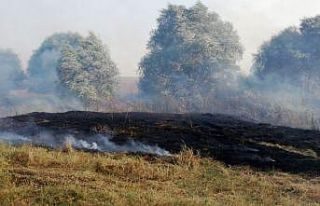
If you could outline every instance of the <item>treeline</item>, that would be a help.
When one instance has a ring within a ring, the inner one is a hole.
[[[223,21],[217,13],[208,10],[206,6],[200,2],[189,8],[179,5],[170,5],[161,11],[157,26],[152,32],[147,47],[148,51],[139,64],[139,93],[136,98],[130,100],[131,110],[166,112],[211,112],[226,113],[240,116],[250,119],[297,126],[309,126],[316,127],[318,123],[319,110],[320,46],[320,16],[303,19],[299,27],[290,27],[276,35],[262,45],[255,56],[250,76],[246,76],[241,73],[238,63],[242,58],[244,48],[236,31],[230,22]],[[59,33],[48,37],[34,53],[29,62],[27,73],[22,72],[19,60],[15,54],[10,51],[0,50],[1,90],[3,94],[19,88],[24,88],[30,92],[38,94],[50,94],[62,100],[72,98],[80,101],[85,109],[100,110],[107,110],[110,105],[106,103],[116,99],[118,70],[117,66],[111,59],[107,48],[99,38],[92,32],[86,38],[76,33]]]
[[[70,97],[77,98],[81,101],[86,108],[93,107],[98,108],[100,103],[107,100],[113,95],[118,70],[115,64],[111,59],[109,55],[108,50],[101,40],[93,33],[90,33],[87,37],[83,37],[76,33],[58,33],[48,37],[34,53],[29,62],[26,74],[22,72],[19,60],[11,51],[4,51],[0,54],[0,58],[8,60],[1,62],[3,71],[5,69],[8,74],[4,77],[7,81],[2,82],[4,87],[9,85],[6,83],[11,81],[15,86],[5,90],[10,93],[10,89],[24,88],[31,93],[50,95],[56,96],[61,99],[67,101]]]

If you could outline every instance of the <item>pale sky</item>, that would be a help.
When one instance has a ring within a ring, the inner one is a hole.
[[[0,48],[9,48],[15,51],[21,59],[25,68],[33,51],[38,48],[44,39],[55,32],[63,32],[70,31],[85,34],[89,31],[95,31],[108,46],[112,57],[119,67],[122,76],[136,76],[138,63],[146,51],[145,47],[151,31],[156,25],[156,21],[161,9],[166,7],[170,3],[191,6],[198,0],[0,0]],[[248,71],[252,60],[252,56],[263,42],[270,39],[270,37],[286,27],[299,24],[300,19],[320,14],[320,0],[203,0],[202,2],[208,6],[210,10],[217,12],[223,20],[231,21],[238,32],[245,50],[244,58],[239,64],[244,71]]]

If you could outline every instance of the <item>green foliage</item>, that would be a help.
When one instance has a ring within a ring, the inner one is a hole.
[[[310,91],[314,91],[319,88],[320,66],[320,15],[313,18],[307,18],[301,21],[300,28],[291,27],[283,31],[264,44],[256,56],[253,68],[254,73],[261,78],[267,78],[271,76],[278,78],[280,82],[284,80]]]
[[[104,44],[92,32],[85,38],[76,33],[57,33],[47,38],[42,44],[39,49],[35,51],[29,62],[28,71],[29,80],[27,85],[31,91],[43,93],[50,93],[57,94],[61,97],[75,96],[82,99],[86,107],[90,106],[94,102],[98,108],[99,101],[109,99],[113,94],[114,87],[116,83],[116,76],[118,73],[117,67],[112,61]]]
[[[153,31],[151,38],[148,44],[149,53],[143,58],[140,64],[140,70],[141,76],[139,86],[143,94],[158,96],[160,95],[173,97],[177,99],[184,100],[191,96],[195,96],[204,97],[214,90],[219,79],[222,81],[223,76],[230,70],[236,69],[236,62],[241,59],[243,50],[239,42],[238,36],[230,23],[222,21],[217,14],[213,12],[209,12],[207,7],[200,2],[189,9],[183,6],[169,5],[167,9],[162,10],[160,17],[158,19],[158,28]]]
[[[56,92],[57,86],[58,78],[56,69],[58,61],[61,56],[62,49],[67,45],[73,48],[78,47],[82,38],[79,34],[75,33],[56,33],[47,38],[41,45],[34,53],[29,61],[28,70],[29,82],[28,88],[32,91],[44,93],[52,92]]]
[[[106,48],[100,40],[92,32],[88,37],[81,40],[79,45],[76,49],[70,46],[66,46],[63,50],[62,55],[58,62],[57,69],[58,75],[61,85],[69,91],[82,99],[86,104],[88,106],[95,101],[97,107],[99,106],[99,102],[111,98],[113,95],[116,82],[116,77],[118,73],[118,69],[111,59]]]

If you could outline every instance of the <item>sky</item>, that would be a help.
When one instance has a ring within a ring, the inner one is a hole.
[[[21,59],[24,69],[26,69],[28,61],[34,50],[38,48],[46,37],[56,32],[78,32],[85,35],[90,31],[96,32],[109,48],[112,58],[118,66],[122,76],[137,76],[138,63],[146,52],[146,46],[152,29],[156,27],[156,22],[161,10],[170,3],[191,6],[198,0],[0,0],[0,48],[9,48],[18,54]],[[266,41],[283,29],[289,26],[298,26],[301,19],[314,16],[320,13],[320,0],[201,0],[211,10],[219,14],[222,19],[231,22],[239,34],[241,42],[245,49],[243,60],[239,64],[244,72],[249,71],[253,56],[258,50],[262,43]]]

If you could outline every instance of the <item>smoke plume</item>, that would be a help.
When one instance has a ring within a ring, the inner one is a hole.
[[[8,144],[15,145],[23,145],[25,144],[39,146],[43,146],[51,148],[63,148],[67,145],[71,145],[72,147],[77,149],[84,150],[99,152],[108,152],[131,153],[140,153],[153,154],[161,156],[167,156],[171,154],[167,151],[157,146],[148,145],[138,142],[131,140],[121,146],[112,142],[110,137],[101,135],[96,135],[88,137],[84,139],[78,139],[75,135],[71,134],[64,134],[60,136],[55,136],[48,132],[40,132],[39,134],[32,136],[25,136],[13,133],[7,132],[2,132],[0,135],[0,141]]]

